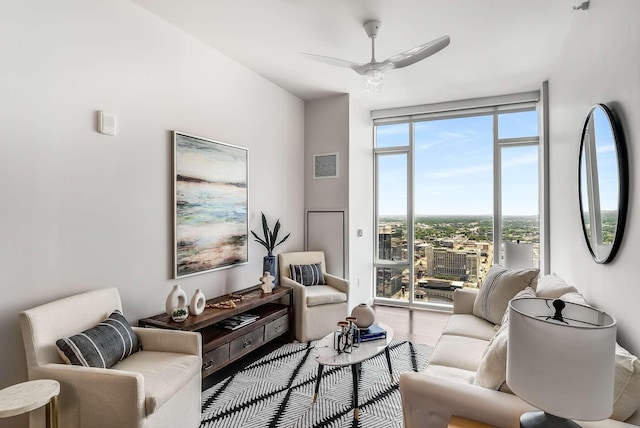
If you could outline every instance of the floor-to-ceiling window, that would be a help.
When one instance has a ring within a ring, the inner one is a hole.
[[[375,254],[375,295],[377,300],[402,304],[451,305],[454,289],[465,287],[479,287],[492,263],[518,267],[540,265],[539,150],[537,99],[526,93],[527,97],[495,97],[479,106],[477,100],[447,104],[450,109],[435,107],[430,111],[407,115],[381,115],[375,119],[375,167],[377,244]]]

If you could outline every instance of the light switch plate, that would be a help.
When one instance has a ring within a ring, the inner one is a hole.
[[[101,111],[99,113],[99,132],[108,135],[116,136],[116,118],[115,114],[107,112]]]

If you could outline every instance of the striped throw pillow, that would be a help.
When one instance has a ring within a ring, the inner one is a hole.
[[[139,350],[140,346],[138,338],[121,312],[116,310],[105,320],[92,328],[73,336],[57,340],[56,345],[61,358],[68,364],[90,367],[109,368]]]
[[[291,279],[305,286],[321,285],[325,285],[325,281],[323,275],[321,263],[314,263],[316,264],[300,265],[290,265]]]
[[[481,286],[473,306],[473,315],[486,320],[494,324],[500,324],[510,301],[518,292],[530,286],[535,292],[537,285],[538,269],[510,269],[497,265],[492,265],[489,270]]]

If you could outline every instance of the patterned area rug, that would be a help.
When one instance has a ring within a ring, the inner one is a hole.
[[[358,421],[353,421],[352,396],[352,375],[350,367],[324,367],[317,403],[312,403],[318,365],[313,358],[313,347],[316,342],[287,344],[203,392],[202,417],[200,428],[234,428],[297,427],[301,428],[320,427],[344,427],[377,428],[402,427],[402,410],[398,382],[400,373],[411,371],[419,371],[425,368],[434,348],[428,346],[394,339],[389,347],[394,375],[391,383],[384,353],[362,363],[362,369],[359,390],[360,416]]]

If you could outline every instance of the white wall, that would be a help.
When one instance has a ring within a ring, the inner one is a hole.
[[[310,210],[330,209],[347,210],[349,202],[349,95],[343,94],[327,98],[311,101],[305,103],[305,197],[305,209]],[[338,177],[329,179],[313,179],[313,156],[319,154],[334,153],[338,152],[339,166]]]
[[[370,113],[354,97],[350,97],[349,106],[349,238],[350,244],[349,248],[351,296],[351,305],[355,306],[373,298],[373,251],[375,240],[375,236],[373,212],[373,128]],[[358,230],[362,230],[362,236],[358,236]]]
[[[346,247],[347,277],[350,282],[350,298],[349,302],[351,307],[371,299],[373,294],[372,251],[374,239],[373,232],[373,177],[372,124],[369,112],[358,101],[346,94],[305,102],[305,210],[343,210],[347,213],[348,229],[345,237]],[[331,179],[313,179],[313,154],[339,152],[339,178]],[[363,236],[357,237],[358,228],[363,230]]]
[[[248,148],[250,159],[250,228],[260,230],[259,212],[263,210],[272,221],[280,217],[284,231],[293,235],[279,250],[300,250],[303,245],[303,206],[304,102],[127,0],[64,0],[53,2],[24,0],[4,3],[0,20],[0,156],[0,198],[2,202],[0,228],[0,295],[0,388],[27,378],[18,320],[19,311],[64,296],[103,287],[118,286],[123,300],[125,314],[130,321],[161,312],[172,285],[178,282],[190,295],[200,287],[208,298],[259,283],[264,249],[251,240],[249,265],[172,281],[172,147],[170,130],[179,130]],[[96,133],[96,110],[114,111],[118,118],[118,136],[112,137]],[[1,419],[0,426],[16,426],[16,420]]]
[[[575,13],[569,34],[549,81],[550,95],[550,199],[551,271],[556,272],[582,291],[589,302],[613,314],[617,318],[620,343],[636,354],[640,353],[640,336],[636,327],[640,324],[640,286],[638,264],[640,249],[640,226],[637,203],[640,199],[640,188],[635,170],[640,164],[640,122],[640,33],[637,18],[640,14],[640,2],[633,0],[619,0],[615,1],[593,0],[588,11]],[[613,262],[606,265],[596,264],[591,257],[584,240],[580,222],[578,197],[577,168],[582,125],[588,110],[593,103],[604,103],[610,106],[621,119],[629,155],[630,183],[629,211],[622,246]]]

